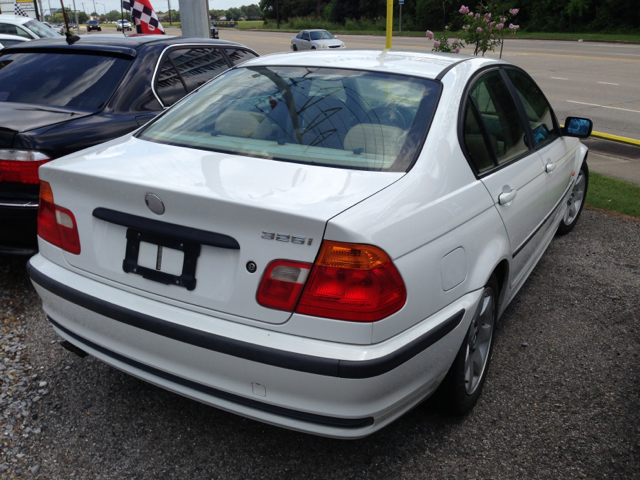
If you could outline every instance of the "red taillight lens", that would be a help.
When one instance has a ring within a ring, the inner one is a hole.
[[[264,307],[292,312],[294,309],[299,297],[312,265],[308,263],[285,260],[274,260],[267,267],[261,281],[257,294],[257,302]]]
[[[40,185],[40,194],[37,224],[38,235],[44,240],[69,252],[76,255],[80,254],[81,250],[76,220],[73,214],[70,210],[55,205],[53,194],[49,182],[42,181]]]
[[[32,151],[10,150],[0,149],[0,182],[11,182],[27,184],[39,184],[38,167],[51,160],[47,156],[39,152]]]
[[[398,311],[404,306],[406,299],[406,290],[401,276],[389,257],[383,250],[373,246],[324,241],[319,255],[308,280],[296,309],[297,313],[343,320],[369,322],[380,320]]]

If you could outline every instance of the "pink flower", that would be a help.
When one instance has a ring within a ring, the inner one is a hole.
[[[480,13],[476,13],[475,16],[476,19],[480,18],[481,14],[480,16]]]
[[[493,27],[496,23],[497,22],[493,21],[489,23],[489,27]]]
[[[495,38],[493,33],[492,35],[491,33],[490,38],[493,39]]]
[[[445,26],[445,30],[448,30],[449,28],[449,26]]]
[[[490,19],[492,16],[492,14],[490,13],[486,13],[485,16],[486,18]]]
[[[439,41],[435,41],[434,43],[434,47],[437,48],[439,47],[441,43]]]
[[[513,15],[517,15],[517,14],[519,11],[519,9],[511,9],[510,8],[509,13]]]
[[[480,33],[484,30],[480,27],[478,27],[476,31],[479,33]]]
[[[466,15],[470,16],[473,16],[473,12],[470,12]]]
[[[427,30],[426,35],[426,36],[429,40],[433,39],[434,35],[432,31]]]
[[[458,47],[455,48],[455,52],[457,55],[460,51],[460,48]]]
[[[502,17],[500,21],[504,24],[506,21],[506,17]]]
[[[499,31],[500,30],[504,28],[504,24],[502,23],[500,23],[496,25],[496,27]]]
[[[469,13],[470,10],[469,9],[467,6],[462,5],[458,13],[465,14]]]

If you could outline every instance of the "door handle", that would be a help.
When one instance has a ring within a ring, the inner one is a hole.
[[[515,189],[511,189],[511,190],[507,192],[505,191],[499,195],[498,200],[499,205],[504,205],[512,201],[516,196],[517,191]],[[510,187],[504,187],[506,188],[504,189],[508,188]]]
[[[556,164],[550,161],[549,160],[545,167],[546,172],[549,173],[550,173],[555,170],[556,166]]]

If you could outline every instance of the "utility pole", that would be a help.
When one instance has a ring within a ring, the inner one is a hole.
[[[280,27],[280,22],[279,9],[278,0],[276,0],[276,7],[277,25],[278,30]],[[388,0],[390,1],[392,0]]]
[[[73,5],[75,16],[75,23],[78,27],[78,34],[79,32],[79,26],[78,19],[78,15],[76,7],[75,0],[73,0]]]
[[[171,6],[170,0],[168,0],[169,16],[169,21],[170,25],[172,25],[172,21]]]
[[[399,0],[399,32],[401,32],[402,22],[402,7],[404,3],[404,0]]]
[[[96,7],[95,0],[93,0],[94,10],[94,14],[95,12],[97,17],[97,11]]]
[[[52,12],[50,0],[48,0],[49,8],[50,22],[53,22],[53,12]]]

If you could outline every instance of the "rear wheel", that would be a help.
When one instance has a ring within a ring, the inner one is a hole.
[[[568,233],[574,228],[577,223],[585,203],[588,187],[589,174],[588,167],[585,160],[582,165],[575,183],[572,189],[571,194],[567,202],[567,208],[564,216],[558,227],[557,234],[560,235],[564,235]]]
[[[470,326],[458,353],[438,392],[442,405],[453,413],[466,414],[474,407],[480,395],[486,379],[491,357],[495,324],[497,317],[497,300],[499,292],[496,276],[492,274],[484,289]]]
[[[311,47],[312,50],[316,50],[316,47],[314,46]]]
[[[296,45],[294,44],[292,47],[293,51],[297,51],[298,49]]]

